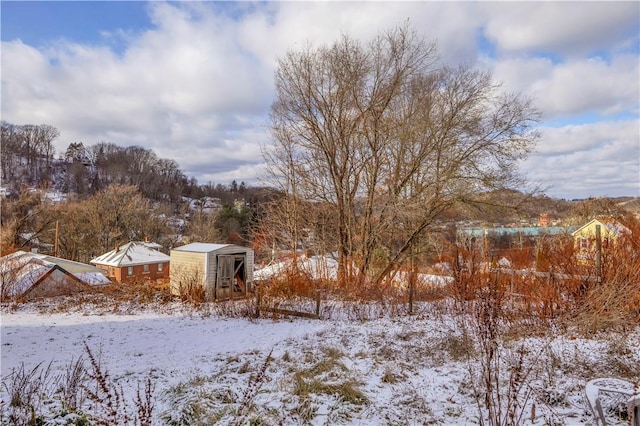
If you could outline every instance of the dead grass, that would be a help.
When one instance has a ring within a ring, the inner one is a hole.
[[[294,374],[294,387],[293,394],[303,399],[307,398],[311,395],[321,395],[323,394],[336,396],[340,401],[357,405],[362,405],[368,402],[366,395],[360,390],[361,383],[351,379],[346,380],[333,383],[323,381],[308,374],[308,372],[301,371]]]
[[[360,405],[367,404],[369,401],[365,394],[360,390],[361,383],[350,377],[348,370],[344,364],[340,359],[345,355],[342,351],[333,347],[323,347],[321,350],[321,359],[316,359],[310,358],[305,361],[313,363],[310,367],[302,369],[294,370],[293,379],[293,389],[292,393],[300,399],[303,410],[306,401],[310,399],[314,395],[323,395],[323,394],[335,396],[339,401],[356,405]]]
[[[0,415],[1,423],[19,426],[51,424],[99,425],[150,426],[154,410],[154,393],[155,385],[149,377],[141,390],[139,383],[136,398],[132,401],[125,400],[123,391],[110,376],[106,368],[101,365],[100,360],[85,342],[85,355],[89,365],[82,356],[70,362],[63,373],[55,377],[51,375],[51,365],[38,364],[30,370],[26,370],[23,364],[2,380],[2,386],[9,398],[6,404],[3,400]]]
[[[203,285],[199,283],[181,283],[178,288],[178,298],[184,302],[189,303],[197,307],[205,303],[206,299],[206,294],[205,289]]]
[[[2,386],[8,397],[8,402],[2,401],[2,413],[0,417],[3,423],[17,425],[37,424],[42,422],[43,418],[40,413],[43,402],[40,396],[50,388],[51,374],[51,364],[45,366],[38,364],[30,370],[25,369],[24,363],[19,368],[15,370],[7,377],[3,379]]]

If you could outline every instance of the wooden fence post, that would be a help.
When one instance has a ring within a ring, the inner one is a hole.
[[[260,317],[260,313],[261,293],[261,287],[259,284],[256,289],[256,313],[255,311],[256,318],[259,318]]]
[[[411,279],[409,283],[408,293],[409,297],[409,303],[408,310],[409,316],[413,314],[414,294],[414,279]]]
[[[319,318],[320,314],[320,310],[321,296],[321,292],[318,288],[316,291],[316,304],[315,313]]]

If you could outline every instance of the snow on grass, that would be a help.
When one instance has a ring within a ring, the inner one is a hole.
[[[27,369],[51,362],[52,372],[62,374],[71,362],[82,354],[85,341],[114,380],[123,387],[126,398],[133,400],[138,385],[150,376],[155,385],[154,424],[372,424],[477,424],[479,412],[473,395],[479,390],[477,360],[467,355],[473,352],[473,342],[459,330],[459,321],[449,315],[433,315],[423,308],[420,315],[362,321],[338,319],[320,321],[301,319],[258,319],[230,318],[217,314],[200,315],[181,311],[162,312],[142,310],[126,315],[102,312],[98,315],[73,313],[41,313],[31,308],[3,311],[1,321],[1,371],[3,380],[23,364]],[[507,361],[521,342],[527,347],[526,366],[534,367],[527,381],[533,396],[525,405],[522,424],[592,424],[593,420],[584,403],[584,384],[590,378],[600,376],[632,375],[640,360],[640,353],[629,341],[578,338],[563,336],[506,341],[502,350]],[[629,338],[637,340],[640,336],[637,329]]]

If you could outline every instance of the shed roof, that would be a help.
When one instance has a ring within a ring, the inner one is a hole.
[[[219,250],[233,245],[229,244],[224,244],[202,243],[191,243],[186,245],[175,248],[172,250],[179,251],[196,252],[203,253],[207,253]],[[242,247],[237,246],[241,249]]]
[[[124,267],[138,265],[162,263],[169,262],[170,258],[169,256],[157,250],[158,245],[154,243],[140,242],[130,242],[120,246],[109,252],[95,258],[90,261],[90,263],[115,267]]]

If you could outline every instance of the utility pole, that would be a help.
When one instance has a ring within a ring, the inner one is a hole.
[[[597,282],[601,282],[602,276],[602,250],[601,229],[601,225],[597,224],[595,227],[596,239],[595,244],[596,242],[595,265]]]
[[[59,222],[60,221],[56,220],[55,232],[54,249],[54,257],[57,257],[58,255],[58,248],[59,228]]]

